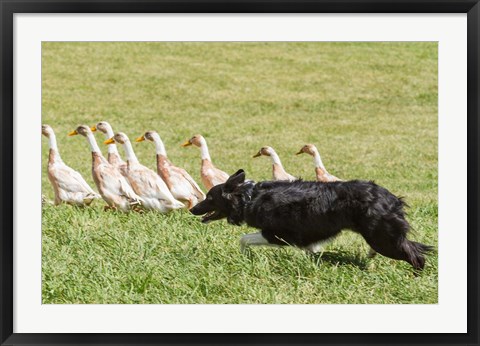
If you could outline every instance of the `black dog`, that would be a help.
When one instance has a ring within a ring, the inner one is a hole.
[[[430,246],[411,241],[406,238],[410,227],[405,218],[404,202],[384,188],[372,182],[354,180],[325,183],[319,182],[296,181],[292,182],[274,181],[255,183],[251,181],[245,181],[245,174],[243,170],[239,170],[224,183],[213,187],[208,193],[206,199],[189,210],[196,215],[205,215],[202,219],[203,223],[224,218],[231,224],[239,225],[243,222],[262,231],[258,233],[244,235],[241,239],[242,248],[248,245],[292,245],[315,252],[321,242],[338,235],[343,229],[349,229],[361,234],[373,250],[387,257],[408,262],[416,269],[423,269],[425,262],[424,254],[432,250]]]

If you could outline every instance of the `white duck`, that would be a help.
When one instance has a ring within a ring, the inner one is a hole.
[[[278,155],[273,148],[269,147],[270,146],[265,146],[260,149],[258,153],[253,156],[255,158],[261,156],[269,156],[272,161],[272,174],[273,180],[289,181],[293,181],[298,179],[285,171]]]
[[[55,196],[54,204],[57,205],[63,202],[66,203],[79,206],[90,205],[94,199],[100,198],[100,196],[91,188],[80,174],[64,163],[60,156],[55,135],[53,129],[48,125],[42,125],[42,134],[49,139],[48,177],[53,187]]]
[[[129,138],[124,133],[120,132],[104,142],[105,144],[118,143],[123,145],[126,155],[128,166],[127,176],[130,184],[134,190],[143,200],[142,205],[148,209],[153,209],[165,213],[175,209],[184,208],[184,204],[174,198],[164,181],[152,170],[140,164],[134,152]]]
[[[305,144],[296,155],[306,153],[312,156],[314,161],[316,177],[317,181],[324,182],[330,182],[341,181],[341,180],[327,171],[323,163],[319,153],[315,145],[311,144]]]
[[[226,182],[229,177],[227,173],[219,169],[214,166],[211,159],[206,141],[204,137],[200,135],[196,135],[181,145],[184,147],[194,145],[200,148],[201,152],[201,157],[202,161],[201,168],[201,179],[203,184],[208,191],[214,186]]]
[[[182,168],[173,165],[168,158],[164,144],[159,135],[156,131],[148,131],[142,136],[137,138],[135,142],[141,142],[147,140],[154,142],[156,149],[157,171],[158,175],[163,179],[174,198],[182,202],[184,202],[188,209],[189,209],[205,199],[205,195],[200,188],[187,171]]]
[[[115,209],[115,208],[125,212],[129,211],[134,205],[142,204],[142,199],[137,195],[121,173],[111,164],[104,158],[98,146],[94,136],[89,127],[85,125],[77,126],[77,129],[69,133],[69,136],[79,135],[85,136],[89,144],[92,154],[92,176],[102,197],[107,203],[110,208]]]
[[[115,143],[113,143],[108,145],[108,154],[107,158],[109,163],[110,163],[115,167],[120,170],[120,171],[126,178],[127,174],[127,164],[121,157],[118,151]],[[91,131],[94,132],[98,130],[104,134],[106,139],[111,139],[114,135],[113,129],[109,123],[105,121],[102,121],[91,127]]]

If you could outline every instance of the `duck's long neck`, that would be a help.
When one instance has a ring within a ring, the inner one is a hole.
[[[108,145],[108,153],[111,154],[117,154],[118,156],[118,151],[117,147],[115,143]],[[114,135],[113,128],[112,130],[111,126],[107,126],[107,132],[105,133],[106,139],[109,139],[113,137]]]
[[[133,150],[133,148],[130,141],[128,139],[123,145],[126,155],[127,161],[130,163],[137,163],[139,162]]]
[[[59,150],[58,150],[56,137],[54,133],[50,133],[48,137],[49,141],[49,148],[59,153]]]
[[[87,139],[89,143],[90,147],[92,153],[97,153],[101,155],[101,153],[100,148],[99,148],[94,136],[93,133],[88,133],[87,135]]]
[[[156,154],[158,155],[167,156],[166,150],[163,142],[158,134],[154,134],[153,136],[156,149]]]
[[[211,156],[210,158],[208,147],[205,139],[203,137],[200,142],[201,142],[200,148],[201,152],[201,158],[202,160],[206,160],[211,161]]]
[[[325,167],[323,163],[319,153],[318,150],[314,150],[313,158],[314,162],[316,168],[319,168],[324,171],[327,172]]]
[[[50,162],[57,161],[62,161],[57,145],[56,137],[54,133],[52,133],[48,136],[49,142],[49,149],[50,147],[49,156],[49,160]]]
[[[276,165],[282,168],[283,170],[283,167],[280,159],[277,153],[275,152],[271,152],[270,155],[271,160],[273,165]]]

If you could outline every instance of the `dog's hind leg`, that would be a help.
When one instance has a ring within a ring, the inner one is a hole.
[[[330,239],[325,239],[327,240],[317,241],[319,242],[312,243],[302,248],[306,251],[313,254],[321,252],[323,252],[325,247],[330,241]]]
[[[240,240],[240,244],[241,252],[245,254],[247,246],[258,246],[262,245],[267,246],[271,246],[278,247],[279,245],[274,244],[270,243],[267,239],[262,236],[261,232],[256,232],[258,233],[247,234],[242,236]]]

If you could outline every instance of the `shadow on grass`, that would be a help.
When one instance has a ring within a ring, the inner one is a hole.
[[[310,257],[319,267],[322,263],[326,262],[330,263],[336,266],[342,266],[346,265],[358,267],[359,269],[363,270],[367,269],[367,264],[368,262],[366,257],[362,257],[358,254],[353,254],[346,251],[337,250],[333,252],[332,251],[328,251],[312,254],[310,254]]]

